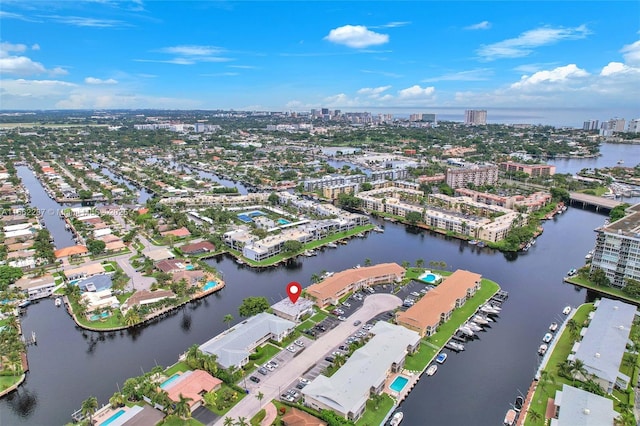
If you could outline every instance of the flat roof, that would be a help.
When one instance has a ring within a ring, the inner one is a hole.
[[[354,352],[344,365],[330,377],[320,375],[301,391],[303,395],[311,397],[317,400],[341,413],[355,412],[369,399],[371,386],[376,386],[385,381],[392,363],[402,361],[406,355],[408,347],[417,345],[421,338],[419,334],[406,328],[385,322],[380,320],[369,332],[375,336],[362,347]]]
[[[440,321],[442,313],[447,312],[455,308],[456,300],[465,297],[469,289],[475,287],[482,277],[480,274],[474,273],[464,270],[457,270],[451,275],[444,278],[443,282],[426,294],[411,307],[404,312],[399,312],[396,317],[398,321],[424,330],[428,326],[438,324]]]
[[[301,297],[294,303],[288,298],[283,299],[272,306],[272,309],[290,316],[295,317],[302,312],[304,312],[313,307],[314,303],[311,300]]]
[[[575,358],[582,360],[588,372],[614,383],[618,377],[624,377],[620,371],[620,366],[627,344],[631,327],[637,310],[635,306],[626,303],[605,298],[601,298],[583,338],[580,342]]]
[[[248,319],[206,342],[200,346],[200,350],[206,353],[217,355],[219,364],[225,368],[233,365],[237,365],[243,360],[250,355],[250,349],[259,341],[269,334],[278,335],[287,330],[293,329],[296,325],[292,321],[286,320],[269,313],[263,312]]]
[[[613,425],[618,413],[613,410],[613,400],[564,384],[562,390],[556,391],[555,399],[555,403],[559,408],[558,419],[551,419],[551,426],[573,426],[577,425],[588,426],[594,426]]]
[[[636,212],[629,214],[618,220],[604,227],[603,228],[604,232],[623,235],[629,237],[640,238],[640,212],[636,211]]]

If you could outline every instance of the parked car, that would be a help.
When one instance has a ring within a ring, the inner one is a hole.
[[[292,353],[296,353],[297,351],[296,347],[293,345],[291,345],[287,347],[287,351],[291,352]]]
[[[411,292],[410,294],[415,297],[419,297],[420,295],[419,293],[414,291],[415,292]]]
[[[361,321],[360,320],[356,320],[353,324],[355,326],[357,326],[361,324]]]
[[[268,374],[268,370],[266,368],[262,367],[258,369],[258,372],[263,375],[267,375]]]
[[[297,389],[302,389],[307,385],[303,383],[302,383],[298,383],[296,386]]]
[[[331,363],[333,363],[335,359],[332,357],[331,356],[327,356],[326,358],[325,356],[325,360]]]
[[[305,378],[301,378],[300,381],[300,382],[306,384],[304,385],[311,383],[311,381],[310,380]]]
[[[274,366],[269,364],[265,364],[264,367],[265,368],[270,371],[275,371],[275,367]]]
[[[303,342],[299,340],[295,340],[294,343],[296,346],[303,347],[305,346]]]
[[[349,350],[348,346],[344,345],[340,345],[339,348],[342,351],[347,351]]]
[[[347,318],[343,316],[339,316],[338,319],[341,321],[346,321]]]
[[[259,378],[254,376],[250,376],[250,380],[255,383],[259,383],[260,381],[260,379]]]
[[[345,301],[342,305],[346,307],[351,307],[351,304]]]
[[[279,367],[279,364],[274,360],[272,360],[268,362],[268,364],[273,366],[275,368]]]

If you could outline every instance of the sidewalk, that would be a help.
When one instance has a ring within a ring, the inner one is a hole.
[[[277,417],[277,410],[275,406],[272,402],[269,402],[264,408],[266,412],[265,418],[261,421],[261,426],[269,426],[274,422]]]

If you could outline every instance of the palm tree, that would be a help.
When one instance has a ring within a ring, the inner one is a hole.
[[[133,307],[127,311],[124,317],[125,324],[129,327],[133,326],[140,322],[141,322],[141,318],[136,307]]]
[[[424,265],[424,261],[425,263],[424,259],[417,259],[415,263],[417,268],[422,268]]]
[[[532,410],[530,412],[529,410],[527,414],[530,418],[532,423],[536,423],[542,420],[542,416],[539,412]]]
[[[406,269],[410,266],[410,262],[405,260],[404,262],[403,260],[401,266],[405,269]]]
[[[176,402],[175,405],[174,413],[182,419],[190,417],[191,413],[190,409],[189,402],[194,399],[188,397],[184,397],[181,392],[179,395],[179,401]]]
[[[255,395],[256,398],[259,402],[259,407],[261,406],[261,402],[263,399],[265,395],[260,391]]]
[[[89,417],[89,424],[93,424],[93,415],[97,409],[98,405],[97,398],[92,396],[82,402],[81,409],[82,414]]]
[[[555,383],[555,379],[553,375],[547,370],[542,370],[540,376],[539,382],[542,389],[543,390],[545,390],[545,387],[548,383],[553,384]]]
[[[575,380],[577,375],[583,376],[582,377],[582,379],[585,379],[588,373],[587,369],[586,371],[585,365],[583,361],[579,359],[575,359],[572,364],[571,372],[573,377],[573,382],[575,385]]]
[[[572,319],[568,320],[566,325],[572,337],[577,337],[580,327],[573,317]]]
[[[249,426],[249,422],[248,424],[247,421],[246,417],[239,417],[237,422],[234,424],[237,426]]]
[[[112,408],[116,408],[120,407],[124,405],[124,396],[121,392],[117,392],[113,394],[113,395],[109,400],[109,402]]]
[[[232,323],[234,319],[232,315],[230,314],[226,314],[223,319],[223,323],[224,321],[227,325],[228,329],[230,328],[230,324]]]
[[[372,262],[370,258],[365,258],[364,262],[364,266],[371,266]]]
[[[233,418],[227,416],[224,420],[224,426],[232,426],[234,425],[234,421]]]

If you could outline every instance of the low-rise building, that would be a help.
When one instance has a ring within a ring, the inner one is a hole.
[[[217,362],[223,368],[235,367],[240,368],[248,363],[250,355],[260,346],[270,340],[281,341],[292,332],[296,324],[292,322],[268,313],[263,312],[248,319],[211,339],[200,346],[200,350],[205,353],[217,356]]]
[[[314,300],[316,305],[322,308],[329,305],[336,305],[341,297],[365,287],[383,284],[398,282],[404,278],[405,273],[405,269],[395,263],[386,263],[370,266],[351,269],[336,273],[320,282],[307,287],[305,291],[307,296]]]
[[[219,379],[202,370],[195,370],[182,373],[172,382],[165,386],[169,399],[175,402],[179,402],[181,398],[187,398],[191,413],[204,404],[204,394],[220,389],[223,382]]]
[[[54,277],[51,275],[43,275],[45,276],[33,277],[22,277],[14,283],[15,287],[27,292],[29,300],[36,300],[48,297],[52,295],[56,285]]]
[[[508,173],[518,172],[522,172],[532,177],[551,176],[555,174],[556,166],[552,165],[542,164],[529,164],[519,163],[509,161],[505,162],[499,163],[499,169]]]
[[[464,305],[468,299],[474,295],[481,285],[481,275],[464,270],[458,270],[446,278],[436,288],[431,290],[406,311],[396,313],[396,323],[416,332],[423,336],[431,336],[436,332],[438,327],[449,319],[454,310]]]
[[[311,300],[301,297],[294,303],[288,298],[283,299],[272,306],[271,309],[275,315],[290,321],[298,322],[306,315],[310,315],[314,312],[313,308],[314,304]]]
[[[407,354],[415,352],[419,346],[421,338],[419,334],[410,330],[380,320],[370,331],[374,336],[362,347],[354,352],[344,365],[330,377],[321,375],[317,377],[301,391],[304,396],[305,405],[309,406],[317,410],[328,409],[347,419],[354,421],[360,418],[365,409],[367,400],[373,395],[379,394],[383,391],[385,382],[390,374],[402,371]]]
[[[631,379],[620,371],[620,367],[631,329],[637,310],[636,306],[606,298],[602,298],[595,303],[596,309],[587,328],[581,333],[583,337],[581,341],[575,343],[572,349],[573,354],[569,356],[569,360],[578,359],[582,361],[588,374],[595,376],[594,380],[608,393],[612,393],[615,386],[625,390]]]
[[[552,403],[551,411],[550,426],[573,426],[577,425],[590,426],[613,426],[618,415],[614,410],[612,400],[593,393],[564,384],[561,390],[557,390]]]

